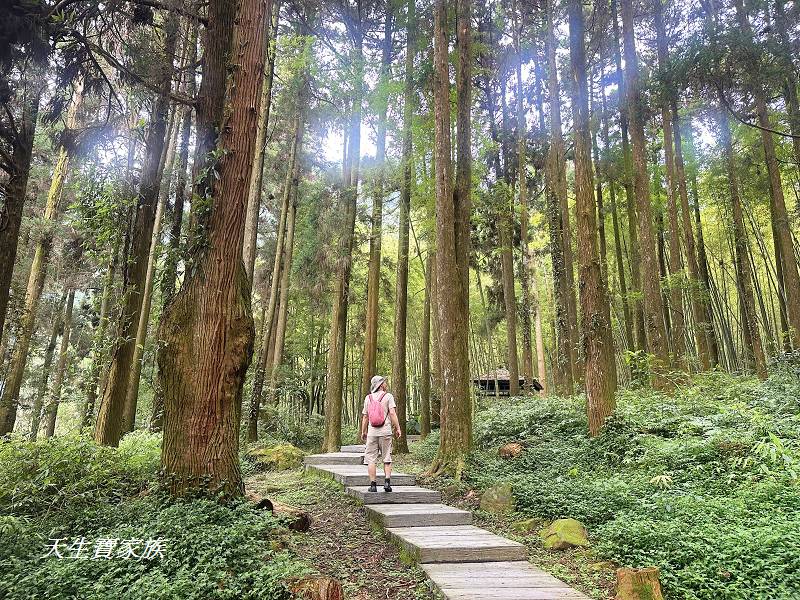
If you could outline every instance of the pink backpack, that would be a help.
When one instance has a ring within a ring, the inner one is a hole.
[[[370,425],[377,428],[381,427],[386,423],[387,414],[385,413],[381,402],[386,393],[387,392],[382,392],[380,396],[376,399],[372,393],[368,397],[368,412],[367,410]]]

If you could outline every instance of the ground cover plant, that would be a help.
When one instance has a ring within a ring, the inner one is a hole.
[[[766,381],[716,372],[697,377],[669,396],[642,388],[619,392],[617,412],[599,437],[587,437],[583,398],[482,398],[475,422],[475,448],[465,475],[465,485],[481,490],[500,482],[511,482],[516,504],[516,518],[575,518],[587,525],[595,557],[634,567],[659,566],[666,597],[709,599],[791,598],[800,596],[800,491],[797,466],[800,439],[800,379],[797,360],[773,364],[773,375]],[[429,461],[437,445],[436,434],[414,448],[414,456],[424,465]],[[524,450],[518,458],[500,458],[497,448],[510,441],[522,442]]]
[[[83,437],[67,436],[35,442],[16,440],[0,443],[0,571],[0,597],[21,600],[35,597],[97,599],[103,598],[194,599],[220,598],[285,600],[290,597],[284,581],[311,570],[283,548],[288,533],[270,513],[257,510],[248,502],[221,503],[212,497],[190,497],[172,500],[155,485],[159,466],[160,436],[139,432],[125,438],[118,449],[103,447]],[[163,540],[162,553],[148,558],[124,557],[124,541],[139,540],[132,548],[137,556],[146,556],[147,541]],[[110,558],[96,556],[99,540],[116,540]],[[63,558],[48,553],[54,539],[63,539],[58,549]]]

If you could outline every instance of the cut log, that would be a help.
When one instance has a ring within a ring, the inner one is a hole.
[[[298,532],[306,532],[310,529],[311,521],[310,515],[306,512],[298,508],[285,505],[273,501],[273,514],[281,519],[290,530]]]
[[[616,600],[663,600],[659,579],[659,570],[656,566],[642,569],[624,568],[620,568],[616,570],[617,580],[617,589]]]
[[[321,576],[312,576],[289,582],[289,590],[299,598],[305,600],[345,600],[341,583],[337,580],[329,577]]]
[[[275,516],[281,519],[289,530],[299,532],[307,532],[311,524],[311,519],[308,513],[298,508],[282,504],[261,496],[253,492],[247,492],[246,497],[254,506],[258,510],[268,510]]]

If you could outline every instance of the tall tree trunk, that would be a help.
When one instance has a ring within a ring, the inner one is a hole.
[[[635,344],[631,346],[641,350],[647,350],[647,345],[642,302],[638,294],[642,291],[641,282],[641,272],[640,251],[637,227],[638,218],[636,212],[636,198],[633,181],[633,161],[629,138],[629,118],[624,100],[627,96],[627,86],[626,77],[623,71],[620,46],[621,42],[618,13],[618,0],[611,0],[612,28],[614,35],[613,48],[618,84],[618,89],[621,135],[623,151],[623,185],[625,190],[629,245],[629,261],[631,269],[631,292],[635,294],[633,302],[634,329],[636,334]]]
[[[45,436],[50,439],[54,435],[57,416],[60,403],[62,386],[67,368],[69,346],[70,342],[73,309],[75,294],[75,287],[70,287],[66,301],[64,314],[60,349],[58,362],[56,368],[55,376],[45,412],[46,420]]]
[[[438,292],[436,258],[437,251],[435,247],[431,249],[430,271],[431,287],[431,330],[432,364],[431,382],[432,386],[431,401],[431,417],[432,423],[440,424],[442,381],[441,354],[439,340],[439,321],[438,300],[439,296]]]
[[[624,46],[626,86],[626,100],[631,139],[633,166],[633,186],[636,199],[637,229],[640,254],[641,278],[647,349],[656,359],[653,383],[657,388],[668,387],[668,382],[661,374],[662,369],[670,367],[669,346],[665,327],[653,222],[646,154],[647,149],[644,128],[643,106],[640,87],[638,59],[635,42],[632,0],[621,0]]]
[[[142,308],[148,261],[160,188],[160,171],[162,155],[164,149],[174,57],[176,52],[178,21],[176,13],[171,10],[165,24],[164,55],[159,74],[159,93],[154,105],[152,119],[147,138],[145,160],[142,170],[130,254],[124,271],[123,304],[117,328],[117,337],[120,341],[113,354],[94,433],[95,441],[101,445],[117,446],[123,433],[126,401],[135,350],[135,342]]]
[[[498,68],[495,63],[490,63],[486,68],[485,81],[491,140],[498,148],[491,153],[491,161],[493,165],[497,182],[505,181],[506,187],[496,187],[498,194],[496,212],[499,241],[498,246],[501,264],[501,277],[506,325],[506,365],[509,372],[509,393],[513,396],[519,395],[519,363],[517,343],[517,305],[515,291],[513,249],[513,227],[514,217],[513,196],[507,196],[505,192],[512,189],[512,182],[510,158],[511,153],[507,143],[509,132],[507,113],[505,82],[500,80],[500,96],[502,112],[502,136],[498,133],[495,121],[496,105],[493,89],[494,83],[489,76],[489,70]],[[493,34],[495,30],[493,24],[489,23],[484,26],[488,33],[488,42],[491,47],[494,43]],[[530,328],[528,323],[528,338],[522,343],[530,348]],[[502,164],[500,160],[501,150],[503,159]],[[523,312],[527,309],[523,305]]]
[[[44,213],[44,228],[36,243],[35,250],[27,285],[23,312],[20,318],[20,326],[8,374],[0,401],[0,435],[13,431],[16,420],[20,389],[22,384],[31,342],[35,328],[38,308],[44,286],[52,251],[55,227],[60,217],[64,184],[69,168],[69,154],[63,144],[59,149],[58,157],[54,167]],[[66,123],[67,129],[75,129],[82,96],[82,84],[79,80],[67,115]]]
[[[283,263],[281,273],[279,308],[278,310],[275,331],[275,339],[270,372],[269,392],[273,405],[277,405],[279,397],[278,392],[278,386],[281,364],[282,366],[288,315],[288,303],[294,241],[297,204],[297,182],[299,178],[299,169],[297,169],[293,178],[293,188],[288,210],[286,239],[283,252]]]
[[[261,351],[254,375],[253,385],[248,417],[247,440],[252,443],[258,439],[258,419],[264,392],[264,383],[270,375],[269,371],[272,364],[272,357],[269,350],[274,345],[274,330],[273,326],[277,313],[277,305],[280,292],[281,271],[286,232],[286,226],[293,185],[301,149],[303,130],[303,119],[301,102],[299,95],[293,125],[294,134],[292,139],[286,177],[284,184],[280,214],[276,236],[276,246],[270,290],[261,339]]]
[[[432,281],[434,274],[432,268],[432,256],[429,250],[425,268],[425,294],[423,310],[423,318],[421,340],[421,373],[420,396],[420,430],[421,438],[425,439],[431,432],[431,415],[430,386],[431,382],[430,363],[431,319],[431,293]]]
[[[504,206],[500,207],[500,220],[498,224],[500,235],[500,248],[503,292],[506,322],[507,342],[507,363],[509,374],[509,393],[512,397],[520,394],[519,379],[519,367],[517,347],[517,309],[513,265],[513,233],[512,229],[513,209],[509,204],[513,199],[503,197]]]
[[[144,357],[144,353],[150,321],[155,270],[161,237],[161,225],[169,198],[179,133],[177,123],[178,115],[177,110],[173,110],[170,121],[170,129],[169,142],[164,151],[160,179],[161,189],[155,215],[152,238],[149,252],[141,310],[136,335],[136,340],[123,417],[123,435],[134,430],[138,396]],[[163,411],[163,393],[155,388],[153,401],[156,405],[156,396],[161,396],[161,407]],[[186,59],[186,50],[182,59]]]
[[[43,364],[41,369],[39,382],[31,413],[31,428],[29,436],[31,441],[36,441],[47,394],[49,388],[48,384],[54,355],[58,337],[62,327],[64,308],[67,298],[67,290],[65,290],[59,302],[54,308],[54,317],[50,340],[46,349]],[[0,360],[5,358],[0,353]]]
[[[431,473],[450,472],[459,481],[472,443],[472,401],[469,388],[468,331],[469,300],[468,291],[469,226],[471,177],[470,129],[471,123],[471,0],[456,0],[456,43],[458,58],[456,73],[457,102],[456,179],[454,188],[451,182],[452,165],[450,154],[450,86],[448,69],[447,0],[436,0],[434,7],[434,94],[436,189],[437,287],[440,292],[437,309],[439,314],[439,340],[443,381],[440,418],[441,430],[438,453],[431,467]]]
[[[405,60],[402,157],[402,179],[401,183],[395,304],[394,343],[392,366],[392,382],[397,408],[397,413],[402,435],[397,442],[397,450],[401,453],[408,453],[407,434],[407,380],[406,365],[407,335],[410,207],[414,174],[412,160],[413,139],[412,134],[412,123],[414,111],[414,56],[416,40],[413,30],[416,26],[415,7],[415,0],[408,0],[406,31],[406,56]],[[383,65],[383,78],[388,79],[391,56],[391,35],[390,2],[387,2],[387,12],[384,42]],[[382,170],[385,150],[386,106],[382,104],[379,124],[378,149]],[[377,317],[377,292],[376,294],[374,316]],[[377,324],[372,330],[373,335],[377,334]]]
[[[694,336],[701,370],[705,371],[717,364],[716,351],[712,352],[712,347],[716,346],[712,313],[708,301],[709,291],[700,278],[696,246],[691,219],[685,168],[683,155],[681,130],[677,107],[677,102],[673,99],[671,108],[673,128],[675,161],[675,175],[678,186],[678,196],[680,200],[682,221],[690,286],[690,297],[695,324],[694,329]]]
[[[791,40],[788,33],[792,23],[791,17],[787,15],[783,0],[774,0],[775,23],[781,45],[783,70],[785,78],[784,89],[784,96],[789,123],[792,136],[792,144],[795,166],[800,177],[800,101],[798,101],[798,77],[793,61]],[[795,9],[800,11],[800,6],[795,1]]]
[[[196,256],[195,267],[162,318],[160,329],[164,344],[159,350],[158,359],[165,400],[162,466],[173,493],[180,494],[202,482],[211,490],[217,489],[232,494],[242,494],[243,486],[238,456],[242,387],[252,354],[254,331],[250,302],[250,283],[245,271],[242,257],[249,174],[252,168],[256,140],[251,134],[256,129],[260,109],[266,37],[266,0],[241,0],[237,3],[221,0],[209,6],[209,36],[218,41],[233,38],[229,44],[210,44],[206,49],[203,71],[220,68],[231,75],[227,87],[206,89],[210,98],[224,97],[223,119],[215,123],[200,121],[198,129],[218,127],[219,135],[216,169],[219,176],[210,191],[214,201],[208,219],[208,248]],[[198,111],[198,120],[209,116]]]
[[[614,236],[614,243],[616,270],[623,310],[625,342],[628,348],[634,348],[633,325],[622,246],[623,246],[617,208],[616,177],[607,173],[610,202],[609,210],[612,216],[612,225]],[[609,124],[605,88],[601,85],[600,93],[601,103],[601,138],[604,150],[608,151],[610,147]]]
[[[537,368],[538,380],[542,387],[541,394],[547,395],[549,387],[547,380],[545,357],[545,351],[543,329],[540,306],[538,301],[539,295],[538,286],[536,278],[536,268],[532,268],[530,272],[530,284],[532,297],[535,299],[534,307],[534,325],[537,360]],[[532,259],[531,264],[534,264],[535,259]]]
[[[681,256],[680,233],[678,215],[679,189],[679,172],[676,163],[676,154],[674,146],[673,115],[670,105],[675,94],[671,83],[667,83],[661,107],[667,187],[667,207],[669,227],[669,291],[670,295],[669,306],[673,355],[675,365],[683,369],[686,368],[685,320],[683,308],[683,291],[685,276]],[[659,68],[664,71],[670,68],[669,62],[668,43],[663,12],[662,0],[655,0],[654,22],[657,34],[657,51]]]
[[[183,217],[186,199],[188,179],[187,174],[193,111],[191,106],[182,107],[177,170],[177,175],[174,198],[170,213],[172,218],[170,229],[168,250],[164,261],[161,290],[162,300],[165,307],[174,294],[177,280],[177,270],[179,259],[179,251],[183,222]],[[188,64],[193,65],[197,62],[197,28],[193,27],[189,42]],[[194,67],[189,72],[185,88],[187,95],[191,97],[195,96],[196,84],[194,74]]]
[[[752,92],[754,97],[767,170],[771,201],[770,205],[773,236],[776,240],[776,248],[780,248],[775,261],[779,261],[782,274],[782,282],[785,292],[786,310],[790,328],[790,336],[794,348],[800,348],[800,274],[795,256],[791,227],[786,206],[780,170],[773,137],[764,88],[760,83],[754,83]],[[736,0],[735,4],[738,23],[745,35],[752,38],[753,34],[744,5],[743,0]],[[757,57],[756,64],[760,63],[760,57]]]
[[[383,203],[385,192],[385,169],[388,99],[388,95],[379,100],[376,145],[376,162],[369,251],[366,318],[362,367],[361,398],[369,394],[371,377],[376,374],[377,364],[377,343],[378,339],[381,254]],[[383,89],[389,84],[391,72],[393,19],[393,8],[391,2],[387,2],[384,23],[384,34],[379,85]],[[400,294],[401,272],[403,268],[401,252],[404,236],[406,252],[405,258],[406,280],[407,282],[408,246],[408,219],[403,221],[404,190],[401,191],[400,246],[398,253],[398,294]],[[393,372],[393,384],[398,413],[405,410],[405,360],[403,360],[403,373]],[[400,341],[397,337],[398,333],[404,334],[406,330],[399,332],[396,318],[395,323],[395,341],[399,350]],[[403,358],[405,359],[405,338],[403,338]],[[399,295],[395,307],[401,308]]]
[[[288,303],[292,264],[298,196],[298,190],[301,172],[301,160],[305,118],[305,111],[301,111],[299,130],[295,134],[296,146],[292,163],[291,179],[287,182],[290,186],[285,241],[283,245],[283,253],[281,270],[280,293],[272,356],[269,391],[273,400],[273,404],[277,404],[278,398],[278,392],[277,388],[283,357],[288,316]],[[308,81],[307,76],[304,72],[302,83],[301,99],[300,106],[304,106]]]
[[[182,231],[188,180],[187,173],[193,110],[191,106],[184,106],[182,110],[176,184],[174,200],[170,211],[172,219],[169,234],[169,241],[162,269],[161,286],[162,310],[171,300],[175,292],[178,274],[179,250]],[[153,395],[153,408],[150,423],[150,431],[160,431],[163,425],[163,390],[157,380]],[[197,25],[192,27],[189,42],[188,65],[194,65],[197,60]],[[191,68],[186,80],[185,89],[188,96],[194,97],[196,88],[195,69]]]
[[[550,105],[550,138],[546,161],[545,181],[553,274],[555,285],[555,318],[557,334],[557,349],[555,357],[558,393],[564,395],[572,395],[575,389],[577,357],[571,317],[574,289],[570,284],[569,273],[572,269],[569,244],[569,212],[562,210],[567,201],[566,162],[562,130],[558,75],[556,59],[555,16],[554,0],[547,0],[547,34],[548,90]]]
[[[120,249],[121,235],[117,233],[113,239],[112,246],[103,283],[98,325],[94,333],[92,356],[92,362],[87,390],[86,403],[82,409],[81,424],[82,429],[90,426],[99,392],[102,392],[101,374],[105,368],[107,360],[106,334],[111,310],[114,282]]]
[[[3,259],[0,263],[0,340],[3,336],[12,277],[16,259],[18,241],[31,166],[32,153],[41,97],[46,84],[44,70],[32,60],[27,66],[27,71],[23,76],[22,96],[19,100],[21,107],[21,118],[15,125],[10,164],[5,165],[8,169],[8,178],[0,184],[5,201],[4,211],[0,212],[0,219],[5,223],[0,229],[0,255]],[[6,410],[0,404],[0,415]]]
[[[736,161],[733,149],[729,120],[727,113],[720,102],[719,131],[726,162],[732,213],[732,226],[735,250],[736,274],[742,312],[743,327],[748,339],[747,347],[742,350],[748,364],[755,367],[756,374],[764,380],[767,375],[766,362],[756,315],[752,284],[753,279],[752,275],[753,271],[748,249],[748,242],[739,190]]]
[[[704,364],[702,342],[698,341],[698,351],[703,369],[720,365],[720,354],[714,326],[710,279],[701,223],[696,181],[693,180],[693,203],[694,223],[697,229],[696,246],[691,218],[683,155],[681,128],[677,110],[677,104],[673,104],[673,119],[675,123],[675,140],[676,162],[681,200],[689,270],[690,275],[695,281],[692,291],[692,299],[695,315],[695,328],[704,334],[706,344],[708,367]],[[691,128],[687,127],[687,142],[691,157],[694,158],[694,143]]]
[[[349,133],[348,164],[345,171],[342,194],[344,209],[343,230],[339,241],[332,315],[329,343],[329,352],[325,398],[325,428],[323,451],[329,452],[338,451],[341,441],[341,430],[344,384],[344,369],[349,291],[356,212],[357,208],[361,133],[360,128],[363,94],[363,40],[362,17],[359,7],[357,19],[349,24],[351,36],[355,41],[352,56],[356,71]]]
[[[605,284],[602,279],[597,243],[597,225],[595,215],[589,115],[583,7],[581,0],[570,0],[569,7],[570,52],[571,62],[573,101],[573,111],[575,122],[575,167],[576,225],[578,237],[579,279],[582,333],[581,338],[585,364],[585,381],[590,435],[597,435],[603,427],[605,420],[615,410],[615,394],[617,386],[616,364],[611,326],[610,309]]]
[[[245,241],[243,251],[243,258],[247,275],[252,281],[256,257],[258,229],[263,181],[263,173],[267,142],[267,133],[269,125],[277,46],[277,33],[279,21],[281,0],[267,0],[266,19],[270,26],[270,33],[266,49],[266,71],[263,84],[261,107],[261,117],[258,122],[256,133],[255,157],[249,183],[247,213],[245,228]]]
[[[518,193],[520,209],[520,241],[522,260],[522,267],[519,272],[522,295],[521,324],[523,331],[523,374],[526,385],[530,387],[533,377],[531,335],[532,316],[535,322],[541,324],[541,317],[539,313],[538,299],[532,298],[530,281],[535,275],[532,270],[532,261],[529,244],[529,218],[527,176],[527,151],[526,126],[523,90],[521,38],[522,28],[522,16],[519,12],[518,0],[514,0],[513,9],[513,39],[516,57],[515,66],[516,80],[517,157],[518,161],[517,171]],[[537,335],[542,334],[540,325]]]

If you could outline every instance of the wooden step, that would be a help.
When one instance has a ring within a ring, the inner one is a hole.
[[[358,445],[349,445],[341,446],[340,451],[346,453],[358,453],[363,454],[365,451],[365,444],[360,444]]]
[[[366,506],[367,517],[384,527],[402,528],[409,527],[465,525],[471,524],[472,516],[471,512],[440,504],[378,504]]]
[[[422,568],[443,596],[449,600],[588,600],[587,596],[571,588],[561,581],[549,574],[536,568],[529,562],[514,562],[451,563],[437,564],[423,564]]]
[[[346,465],[325,464],[321,465],[307,465],[307,469],[329,476],[346,486],[369,486],[370,480],[366,466],[362,465]],[[415,476],[399,472],[393,472],[391,476],[391,481],[392,485],[403,486],[410,486],[415,484]],[[378,485],[382,486],[384,482],[384,476],[380,466],[375,478]]]
[[[432,504],[441,502],[441,496],[440,492],[416,486],[393,486],[393,491],[388,493],[383,491],[382,487],[379,487],[377,492],[368,492],[368,486],[352,486],[345,488],[348,494],[357,498],[365,504],[416,504],[427,503]]]
[[[472,525],[462,525],[458,526],[444,526],[388,528],[386,532],[418,563],[473,562],[490,562],[526,560],[527,551],[524,545],[496,535]]]
[[[363,454],[336,452],[333,453],[329,453],[309,455],[304,458],[304,465],[311,465],[334,464],[343,465],[363,465]]]

